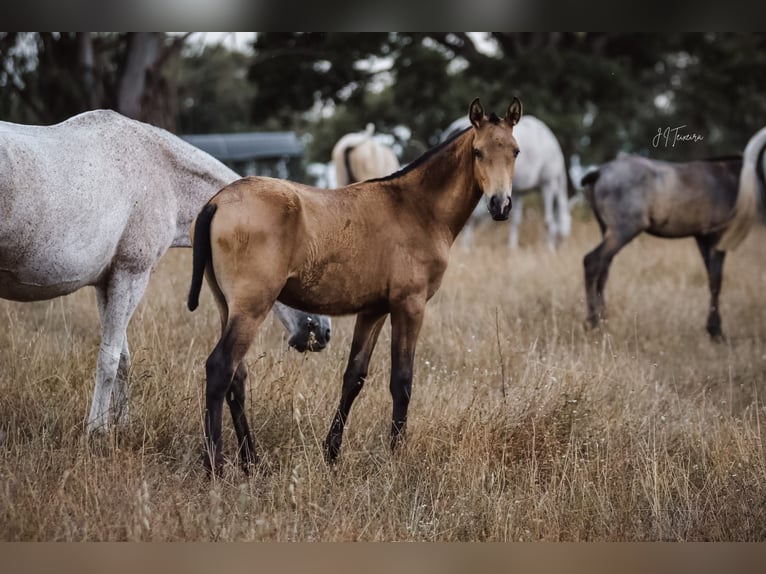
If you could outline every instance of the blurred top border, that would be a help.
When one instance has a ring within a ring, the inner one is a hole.
[[[140,31],[185,30],[232,31],[249,28],[264,31],[276,31],[295,28],[309,30],[324,28],[328,31],[447,31],[458,29],[517,31],[556,27],[578,23],[578,28],[639,28],[645,31],[689,31],[759,23],[757,4],[731,3],[716,3],[709,0],[656,1],[615,4],[611,2],[572,3],[548,0],[436,0],[369,2],[338,0],[331,3],[302,0],[134,0],[130,2],[110,0],[29,0],[25,2],[5,4],[3,22],[8,31],[55,31]]]

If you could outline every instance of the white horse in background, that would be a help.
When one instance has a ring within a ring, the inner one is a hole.
[[[365,131],[349,133],[340,138],[333,148],[331,156],[335,172],[336,187],[341,187],[357,182],[389,175],[398,170],[400,165],[398,160],[392,149],[373,138],[375,129],[374,124],[368,123]]]
[[[513,185],[514,191],[510,230],[509,244],[511,249],[518,248],[518,228],[522,220],[523,204],[523,194],[539,187],[542,194],[548,245],[552,249],[571,234],[571,217],[567,194],[567,175],[564,155],[554,134],[546,124],[532,116],[524,115],[514,129],[514,135],[520,147],[520,153],[516,162]],[[483,205],[477,207],[463,230],[462,245],[467,246],[472,241],[473,228],[486,218],[487,212]],[[456,120],[443,132],[442,141],[446,140],[451,134],[466,128],[470,125],[466,118],[462,117]]]
[[[68,294],[86,286],[95,286],[101,322],[101,343],[97,361],[94,395],[87,423],[88,431],[108,428],[110,400],[114,394],[115,421],[127,422],[127,377],[131,361],[125,329],[144,292],[153,268],[169,247],[190,247],[189,226],[203,205],[222,188],[240,176],[207,154],[166,131],[105,110],[82,113],[59,124],[45,127],[0,122],[0,297],[18,301],[38,301]],[[275,312],[292,335],[290,343],[300,350],[322,348],[330,338],[329,318],[294,310],[281,305],[275,306]]]

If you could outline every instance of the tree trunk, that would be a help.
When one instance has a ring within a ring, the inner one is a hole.
[[[91,33],[87,32],[77,33],[78,49],[78,60],[85,100],[89,109],[94,109],[103,106],[102,99],[102,93],[96,80],[95,58]]]
[[[128,50],[125,68],[119,83],[117,106],[118,111],[124,115],[136,119],[143,119],[142,108],[142,97],[144,93],[146,84],[147,70],[154,65],[159,56],[162,34],[158,33],[138,32],[128,36]]]

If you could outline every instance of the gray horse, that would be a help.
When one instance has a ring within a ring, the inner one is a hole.
[[[717,244],[731,222],[737,195],[742,159],[738,157],[676,163],[648,159],[643,157],[624,155],[585,175],[582,184],[602,232],[603,241],[584,258],[585,283],[589,323],[595,326],[605,315],[604,292],[611,260],[625,245],[642,232],[665,238],[694,236],[707,270],[711,297],[706,329],[713,339],[723,339],[718,305],[725,251]]]
[[[68,294],[86,286],[95,286],[101,322],[101,343],[97,362],[95,388],[88,421],[88,431],[108,428],[110,399],[114,393],[115,418],[119,422],[127,422],[127,376],[131,362],[125,329],[145,290],[153,268],[169,247],[190,247],[189,227],[200,208],[220,189],[240,176],[207,154],[162,129],[132,120],[111,111],[100,110],[83,113],[59,124],[47,127],[0,123],[0,297],[18,301],[37,301]],[[320,350],[330,338],[330,323],[327,317],[307,314],[278,304],[274,310],[291,334],[290,344],[299,350]]]

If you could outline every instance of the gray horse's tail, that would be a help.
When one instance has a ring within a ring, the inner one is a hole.
[[[599,211],[596,200],[594,188],[600,176],[600,169],[596,169],[586,174],[581,180],[581,185],[584,189],[584,194],[590,206],[603,233],[606,228],[605,223]]]
[[[732,219],[716,246],[717,250],[725,251],[736,248],[747,236],[760,211],[760,205],[759,188],[761,192],[766,186],[766,181],[763,164],[766,151],[766,130],[762,130],[751,141],[747,146],[743,158],[743,164],[740,176],[737,198]]]
[[[217,209],[217,205],[208,203],[201,211],[196,220],[194,227],[193,256],[193,265],[191,285],[187,305],[189,310],[193,311],[198,307],[204,274],[205,269],[211,257],[210,227],[213,216]]]
[[[347,184],[357,183],[357,179],[353,173],[351,165],[350,157],[354,150],[356,146],[349,146],[344,149],[344,155],[343,153],[344,161],[344,165],[346,173],[348,179]]]
[[[581,182],[581,186],[585,187],[593,185],[599,179],[600,173],[598,169],[589,172],[584,176],[582,177]]]

